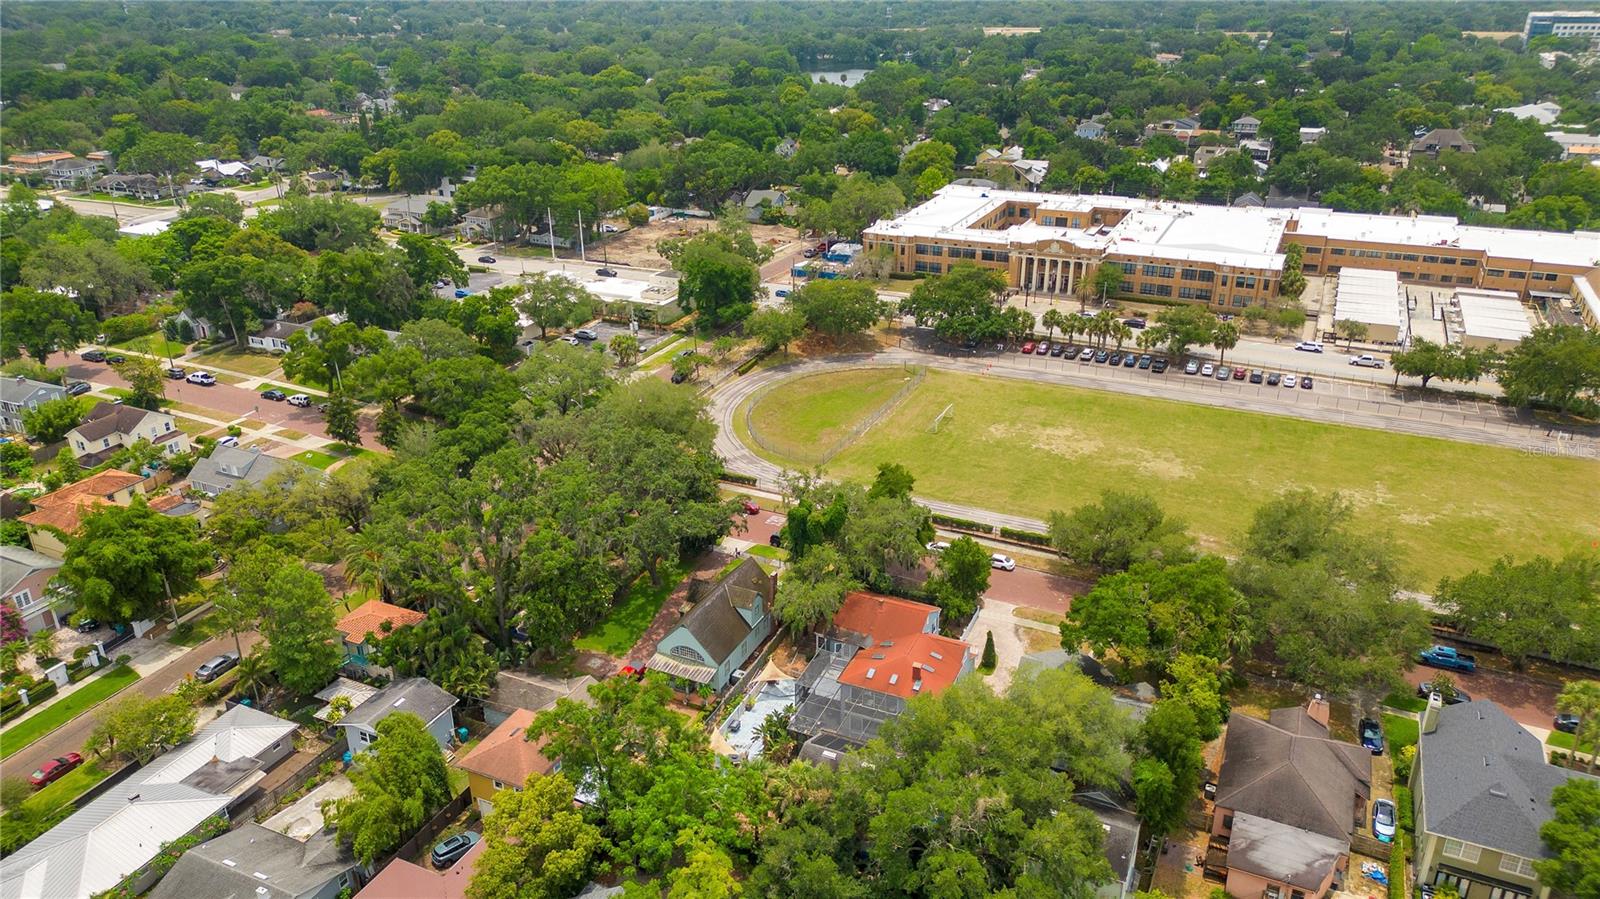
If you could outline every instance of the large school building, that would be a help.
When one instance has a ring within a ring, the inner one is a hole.
[[[897,273],[938,275],[957,263],[970,262],[1007,271],[1009,286],[1030,294],[1070,296],[1103,263],[1122,267],[1124,297],[1200,302],[1220,311],[1263,304],[1278,294],[1287,246],[1297,243],[1304,248],[1303,269],[1309,275],[1337,274],[1344,267],[1393,271],[1402,281],[1446,288],[1467,287],[1514,292],[1525,301],[1576,301],[1594,326],[1600,309],[1585,308],[1600,269],[1600,232],[1557,233],[1467,226],[1445,216],[1385,216],[1312,209],[1233,208],[1100,195],[1054,195],[951,184],[900,217],[875,223],[863,236],[867,251],[888,247]]]

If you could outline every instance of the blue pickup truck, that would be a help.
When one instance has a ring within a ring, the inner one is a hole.
[[[1455,648],[1441,645],[1434,645],[1418,654],[1418,663],[1437,668],[1469,672],[1475,671],[1476,665],[1475,656],[1458,652]]]

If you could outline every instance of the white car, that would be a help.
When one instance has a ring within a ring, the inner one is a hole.
[[[1350,358],[1349,364],[1353,366],[1375,368],[1379,369],[1383,368],[1384,363],[1380,360],[1370,355],[1360,355]]]
[[[292,395],[287,398],[287,402],[291,405],[301,407],[309,407],[311,403],[310,397],[302,393]]]
[[[1209,363],[1205,363],[1201,368],[1200,373],[1202,377],[1210,377],[1214,374],[1215,368],[1213,364]]]
[[[1016,564],[1015,560],[1008,556],[999,553],[991,554],[991,568],[1007,571],[1012,571],[1016,569]]]
[[[588,340],[590,341],[598,339],[598,334],[594,330],[587,328],[580,328],[573,332],[573,336],[581,340]]]
[[[232,435],[227,435],[216,440],[216,445],[226,447],[234,447],[238,446],[239,441],[237,437]]]
[[[934,540],[926,544],[925,547],[928,551],[937,553],[942,552],[950,548],[950,543],[946,541]]]
[[[1282,383],[1285,388],[1293,388],[1297,386],[1297,378],[1293,375],[1287,375],[1283,378]]]
[[[1301,341],[1294,348],[1298,351],[1317,353],[1322,353],[1324,349],[1322,344],[1314,341]]]
[[[215,377],[208,372],[196,371],[186,376],[185,380],[190,383],[205,386],[213,386],[216,382]]]

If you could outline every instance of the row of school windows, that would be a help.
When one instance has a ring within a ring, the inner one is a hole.
[[[1009,262],[1009,252],[1002,250],[980,249],[969,247],[947,247],[942,245],[916,244],[914,248],[916,255],[927,256],[947,256],[954,259],[978,259],[991,262]]]
[[[1120,265],[1125,275],[1130,276],[1137,274],[1144,278],[1157,278],[1170,279],[1180,274],[1176,267],[1156,264],[1143,264],[1123,262]],[[1255,289],[1259,280],[1256,276],[1238,275],[1234,276],[1222,275],[1220,279],[1221,286],[1226,287],[1230,285],[1246,289]],[[1193,281],[1203,283],[1214,283],[1217,279],[1216,273],[1210,270],[1185,268],[1181,272],[1181,280]],[[1170,292],[1162,295],[1171,296]]]
[[[1329,249],[1330,255],[1415,262],[1420,261],[1426,264],[1453,265],[1476,267],[1479,263],[1478,259],[1456,257],[1364,249],[1348,249],[1340,247],[1333,247]],[[1308,255],[1320,255],[1321,247],[1308,247],[1306,251]]]

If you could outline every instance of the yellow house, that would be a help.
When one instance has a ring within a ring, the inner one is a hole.
[[[486,815],[492,810],[494,797],[503,789],[520,790],[532,774],[550,774],[560,767],[541,753],[545,740],[531,741],[524,734],[536,714],[532,710],[518,709],[498,726],[473,749],[458,760],[455,765],[469,774],[469,790],[481,813]]]
[[[30,543],[35,551],[55,559],[64,558],[68,541],[79,531],[84,516],[105,505],[130,505],[136,495],[143,495],[145,479],[141,476],[111,469],[93,475],[32,500],[34,511],[20,517],[20,521],[27,526]]]

